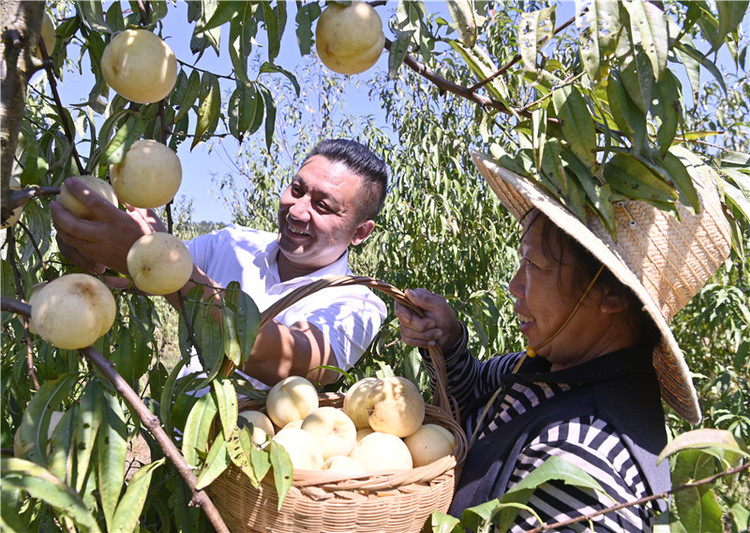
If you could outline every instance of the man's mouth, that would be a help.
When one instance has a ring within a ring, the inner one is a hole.
[[[288,231],[292,234],[298,236],[304,237],[309,236],[309,234],[303,231],[296,229],[291,226],[287,226]]]

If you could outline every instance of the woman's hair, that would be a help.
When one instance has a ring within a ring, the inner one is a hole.
[[[561,278],[557,281],[560,293],[575,299],[579,298],[603,264],[590,252],[576,240],[556,225],[543,213],[535,208],[525,214],[522,220],[524,227],[524,235],[533,224],[538,223],[543,224],[541,233],[542,243],[542,251],[546,257],[560,264],[564,262],[565,254],[569,254],[572,259],[571,265],[573,269],[573,284],[569,286],[563,286]],[[643,305],[632,289],[623,284],[609,269],[604,267],[594,286],[609,289],[610,293],[620,296],[627,302],[635,326],[643,341],[651,346],[656,346],[660,339],[661,335],[655,323],[645,310]]]

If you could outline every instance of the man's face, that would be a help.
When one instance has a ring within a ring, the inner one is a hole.
[[[337,260],[351,244],[359,244],[368,236],[374,227],[374,221],[360,221],[357,200],[361,190],[362,180],[342,163],[332,162],[320,155],[314,155],[301,167],[281,197],[278,217],[279,229],[278,241],[280,249],[278,261],[282,279],[308,274]]]

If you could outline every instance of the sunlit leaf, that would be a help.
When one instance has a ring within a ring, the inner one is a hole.
[[[449,12],[455,23],[464,44],[467,48],[471,48],[475,45],[477,38],[477,25],[474,12],[473,3],[469,0],[447,0],[447,5]]]
[[[100,428],[97,445],[97,479],[100,499],[108,529],[112,529],[114,515],[125,480],[127,447],[127,429],[124,419],[124,414],[117,400],[109,394],[104,393],[103,396],[106,403],[104,407],[104,421]]]
[[[238,404],[237,395],[232,382],[227,377],[219,377],[212,382],[213,393],[215,394],[219,415],[223,430],[224,438],[228,440],[236,428],[238,415]]]
[[[182,453],[186,460],[190,466],[198,466],[200,462],[199,454],[208,452],[208,441],[212,425],[218,408],[213,394],[206,394],[199,398],[188,415],[184,431],[182,443]]]
[[[125,493],[119,503],[113,521],[113,525],[110,531],[117,532],[121,531],[124,532],[136,531],[143,508],[149,493],[149,488],[154,470],[166,462],[163,458],[144,466],[138,470],[130,481]]]
[[[388,62],[389,67],[388,74],[388,79],[392,80],[396,78],[399,69],[408,53],[409,45],[414,34],[414,30],[410,30],[406,31],[399,31],[390,48]]]
[[[285,449],[274,441],[271,441],[269,445],[270,456],[270,460],[273,467],[275,485],[278,496],[278,509],[280,509],[287,494],[292,485],[293,477],[293,466],[288,454]]]
[[[205,467],[201,470],[196,483],[196,489],[201,490],[209,485],[221,475],[228,467],[231,463],[227,450],[227,444],[222,433],[218,433],[210,447],[208,455],[205,462]]]
[[[585,163],[593,167],[595,163],[596,135],[596,128],[586,103],[579,90],[573,86],[565,86],[553,92],[553,100],[556,112],[562,123],[563,138],[567,141],[574,153]]]
[[[723,430],[708,428],[702,428],[683,433],[674,438],[660,453],[657,459],[657,464],[670,455],[683,450],[692,449],[717,448],[730,451],[740,455],[748,455],[739,445],[731,432]]]
[[[95,446],[96,438],[104,416],[104,401],[102,388],[98,381],[90,381],[80,399],[80,409],[76,429],[75,437],[77,445],[76,450],[77,473],[76,484],[76,490],[80,493],[86,480],[90,466],[90,462]]]
[[[519,31],[519,51],[524,62],[529,69],[536,69],[536,60],[538,53],[538,44],[549,38],[553,34],[555,21],[555,11],[551,8],[546,8],[535,11],[522,13]]]
[[[653,74],[657,81],[661,80],[667,66],[668,46],[668,25],[663,11],[653,3],[639,0],[625,0],[623,3],[629,14],[634,44],[643,51],[650,61]]]
[[[651,203],[665,205],[673,202],[678,198],[678,193],[633,156],[628,154],[616,154],[604,165],[604,177],[613,189],[631,199],[643,200]]]
[[[23,414],[22,420],[17,439],[21,442],[22,457],[42,465],[46,465],[46,452],[47,434],[51,413],[60,406],[64,398],[68,397],[76,383],[76,376],[68,373],[55,379],[46,381],[36,392]]]
[[[207,72],[202,75],[201,89],[199,97],[198,120],[196,125],[195,136],[191,145],[191,149],[195,147],[211,129],[218,119],[221,106],[221,99],[219,82],[217,77],[213,73]]]
[[[302,56],[309,55],[313,39],[312,22],[320,16],[321,10],[320,6],[317,2],[311,3],[302,3],[298,0],[297,3],[297,13],[295,17],[296,23],[296,33],[299,49]]]
[[[75,491],[42,467],[24,459],[3,457],[0,461],[0,466],[3,473],[3,493],[7,490],[21,490],[53,507],[57,513],[70,517],[78,526],[91,533],[98,533],[100,530],[95,519]]]

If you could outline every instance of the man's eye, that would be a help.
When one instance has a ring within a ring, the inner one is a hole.
[[[322,211],[327,212],[331,212],[332,210],[329,205],[324,202],[319,202],[318,204],[318,208]]]

